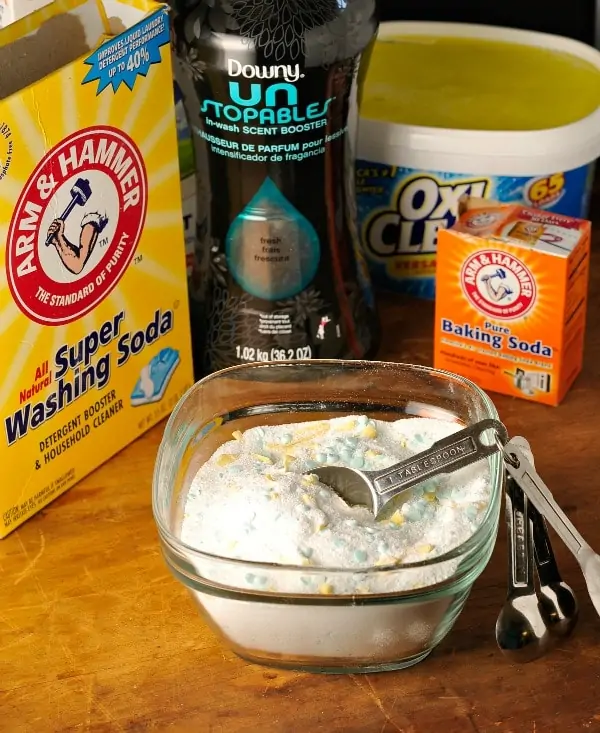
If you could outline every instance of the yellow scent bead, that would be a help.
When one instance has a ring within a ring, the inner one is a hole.
[[[318,421],[303,429],[297,431],[296,436],[292,444],[297,445],[312,440],[326,433],[329,429],[329,425],[321,421]]]
[[[346,432],[351,431],[355,429],[356,423],[356,419],[349,419],[341,422],[336,426],[339,431]]]
[[[417,547],[417,552],[421,555],[426,555],[430,553],[434,548],[434,546],[430,544],[422,544]]]
[[[328,524],[327,522],[322,522],[318,524],[315,529],[316,532],[321,532],[327,529],[329,525]]]
[[[369,439],[373,439],[377,437],[377,431],[375,427],[371,425],[366,425],[360,434],[362,438]]]
[[[312,497],[308,494],[304,493],[301,498],[303,502],[306,506],[314,506],[314,501]]]
[[[229,454],[221,454],[216,461],[217,465],[221,467],[225,467],[235,461],[237,457],[233,455]]]
[[[265,456],[261,454],[252,454],[254,459],[260,462],[267,464],[271,464],[274,462],[267,456]]]
[[[334,589],[332,585],[329,583],[324,583],[319,586],[319,593],[323,595],[331,595],[334,593]]]
[[[286,454],[283,458],[283,466],[285,471],[289,471],[290,470],[292,465],[295,460],[295,457],[290,454]]]
[[[400,511],[401,510],[396,510],[391,517],[389,521],[398,526],[400,526],[404,524],[405,523],[405,519],[403,515]]]
[[[309,475],[304,475],[302,478],[302,483],[306,484],[304,485],[309,485],[317,483],[318,480],[316,475],[312,474],[307,474]]]
[[[232,436],[235,440],[241,440],[243,434],[241,431],[237,430],[235,431],[233,431]]]

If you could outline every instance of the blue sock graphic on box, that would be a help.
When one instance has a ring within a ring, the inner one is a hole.
[[[130,401],[134,407],[159,401],[163,397],[171,377],[180,360],[178,351],[168,347],[161,350],[141,371],[140,376],[131,394]]]

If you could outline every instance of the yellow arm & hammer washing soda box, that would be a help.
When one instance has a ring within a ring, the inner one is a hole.
[[[0,366],[0,538],[166,416],[192,381],[192,372],[183,231],[167,8],[152,2],[98,2],[94,0],[59,0],[0,31]]]
[[[439,231],[437,254],[434,366],[465,376],[484,389],[556,406],[561,402],[582,368],[588,287],[591,227],[590,222],[517,205],[503,205],[483,200],[468,200],[453,228]]]

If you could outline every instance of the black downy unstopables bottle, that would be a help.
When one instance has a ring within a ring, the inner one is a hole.
[[[359,96],[378,25],[374,0],[184,0],[176,7],[175,24],[178,64],[187,74],[185,102],[195,138],[197,160],[206,160],[207,171],[199,170],[199,196],[209,196],[207,221],[198,235],[198,297],[206,301],[205,371],[253,361],[326,358],[369,358],[378,347],[379,331],[368,271],[360,249],[355,200],[355,148]]]

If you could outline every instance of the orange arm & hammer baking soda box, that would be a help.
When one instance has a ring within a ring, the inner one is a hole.
[[[582,368],[588,284],[591,228],[590,222],[515,205],[502,205],[483,200],[471,200],[464,203],[462,213],[452,229],[439,231],[437,254],[434,366],[468,377],[484,389],[558,406]]]
[[[192,384],[192,372],[184,245],[167,9],[153,2],[77,0],[59,0],[0,31],[0,345],[0,538],[8,533],[169,413],[178,398]]]

